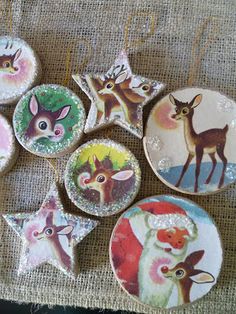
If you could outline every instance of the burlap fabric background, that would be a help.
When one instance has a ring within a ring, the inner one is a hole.
[[[149,15],[153,14],[155,19],[155,33],[141,46],[130,50],[130,59],[134,72],[167,83],[167,88],[164,93],[186,85],[190,66],[192,61],[191,50],[194,35],[205,17],[215,16],[219,26],[214,43],[208,48],[201,65],[200,73],[196,81],[197,85],[217,89],[236,99],[236,7],[235,0],[174,0],[170,1],[164,0],[117,1],[113,0],[95,1],[65,0],[49,1],[17,0],[13,2],[12,16],[12,33],[27,40],[38,52],[43,65],[43,83],[65,83],[67,47],[73,46],[71,55],[72,63],[69,73],[78,71],[88,51],[88,44],[82,43],[82,39],[91,44],[92,50],[92,58],[84,71],[106,71],[124,45],[124,26],[130,13],[145,12]],[[146,308],[131,300],[120,288],[113,275],[109,264],[108,245],[111,232],[118,216],[101,219],[101,225],[86,238],[78,247],[78,255],[80,266],[80,275],[76,281],[69,279],[50,265],[45,265],[26,275],[17,277],[21,241],[5,223],[1,218],[0,230],[0,298],[24,302],[29,302],[129,310],[140,312],[153,313],[150,309]],[[236,216],[236,199],[235,186],[231,186],[225,192],[205,197],[189,197],[201,205],[214,217],[222,235],[225,252],[224,265],[217,286],[201,300],[185,309],[184,313],[234,313],[236,306],[236,250],[235,246]],[[11,173],[0,179],[0,206],[2,212],[33,211],[38,209],[53,181],[53,173],[46,161],[22,150],[16,166]],[[136,200],[151,195],[165,193],[176,194],[160,182],[152,172],[145,158],[140,140],[118,127],[113,127],[109,135],[110,137],[128,146],[139,159],[143,172],[141,189]],[[146,18],[133,20],[129,34],[129,40],[140,39],[148,31]],[[10,2],[5,0],[1,5],[0,35],[9,34],[11,19],[7,18],[6,9]],[[89,100],[70,78],[68,86],[82,98],[87,109],[89,108]],[[84,136],[83,141],[96,137],[109,136],[106,130],[90,136]],[[62,175],[68,156],[57,161]],[[144,109],[146,118],[155,101]],[[69,211],[76,209],[67,199],[66,204]],[[11,117],[13,109],[0,109]],[[172,313],[183,313],[181,309]]]

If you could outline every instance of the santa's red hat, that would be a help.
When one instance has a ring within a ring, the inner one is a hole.
[[[148,220],[148,224],[154,229],[164,229],[177,227],[178,228],[188,230],[189,236],[193,238],[196,237],[196,233],[197,231],[196,226],[191,218],[186,214],[185,210],[178,206],[172,203],[163,201],[164,202],[155,201],[153,202],[149,202],[137,205],[143,210],[150,213]]]

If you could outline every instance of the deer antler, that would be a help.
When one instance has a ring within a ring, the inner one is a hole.
[[[9,41],[8,39],[5,47],[5,49],[6,49],[10,48],[11,50],[13,46],[13,42],[12,41],[10,45]]]
[[[117,78],[127,70],[128,69],[126,69],[124,64],[120,65],[118,65],[113,67],[111,71],[112,72],[108,72],[105,76],[105,79],[115,79]],[[116,74],[116,70],[119,68],[120,68],[118,72]]]

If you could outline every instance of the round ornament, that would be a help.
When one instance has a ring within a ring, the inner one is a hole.
[[[18,149],[12,127],[11,126],[7,119],[1,114],[0,115],[0,176],[4,175],[6,173],[11,170],[11,169],[14,165],[17,159],[18,155]]]
[[[223,258],[221,240],[217,228],[209,215],[195,203],[183,198],[169,195],[162,195],[147,198],[135,204],[120,217],[113,231],[110,242],[110,261],[116,278],[121,286],[132,298],[141,303],[156,308],[171,308],[193,302],[207,294],[215,284],[219,275]]]
[[[150,114],[147,124],[145,136],[143,142],[146,156],[153,170],[159,179],[168,186],[180,192],[190,194],[210,194],[221,190],[236,181],[236,152],[235,147],[236,125],[236,103],[231,99],[217,91],[195,87],[193,88],[185,88],[172,92],[157,102]]]
[[[39,59],[36,54],[33,50],[24,40],[7,36],[0,36],[0,104],[12,104],[17,102],[20,98],[26,92],[39,82],[41,75],[41,65]]]
[[[14,114],[13,121],[16,137],[23,147],[32,153],[39,156],[50,158],[59,157],[73,151],[77,146],[82,135],[85,121],[85,111],[81,101],[73,92],[66,88],[58,85],[53,85],[49,84],[36,87],[27,93],[20,101],[17,105]]]
[[[132,202],[136,196],[139,190],[141,178],[141,172],[138,161],[132,153],[124,146],[111,140],[105,139],[97,139],[86,143],[77,149],[73,154],[69,160],[66,168],[65,179],[65,185],[69,197],[76,206],[87,213],[98,216],[109,216],[117,213],[128,207]]]

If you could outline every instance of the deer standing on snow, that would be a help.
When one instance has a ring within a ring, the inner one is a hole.
[[[111,168],[112,169],[105,168],[95,155],[93,157],[95,168],[95,170],[91,177],[84,180],[84,183],[85,187],[98,191],[100,195],[100,205],[103,205],[105,203],[109,203],[113,201],[113,197],[112,193],[114,185],[114,181],[125,181],[132,177],[135,171],[131,170],[116,171]]]
[[[204,254],[204,250],[199,250],[201,251],[196,251],[187,256],[184,262],[177,263],[173,268],[170,269],[166,266],[164,266],[160,269],[165,277],[170,279],[176,283],[178,290],[178,305],[190,302],[190,291],[193,283],[201,284],[206,283],[212,283],[215,279],[212,274],[199,269],[194,269],[194,267],[202,258]]]
[[[29,104],[29,110],[33,117],[30,122],[25,134],[27,139],[34,141],[41,138],[50,138],[56,135],[55,127],[57,122],[66,118],[69,113],[71,106],[67,105],[53,112],[44,108],[38,101],[36,96],[32,94]]]
[[[202,159],[204,154],[208,154],[212,161],[212,168],[208,177],[204,183],[209,185],[217,163],[215,156],[216,152],[223,163],[223,167],[221,176],[219,181],[218,188],[222,187],[224,183],[224,176],[227,164],[227,159],[224,154],[224,150],[226,142],[226,136],[228,131],[228,127],[227,123],[223,129],[215,128],[207,130],[198,134],[194,131],[193,122],[194,109],[201,103],[202,98],[201,94],[196,95],[191,102],[182,102],[178,100],[172,95],[170,94],[169,98],[171,102],[175,107],[176,113],[172,115],[172,118],[176,120],[183,120],[184,124],[184,135],[187,148],[189,154],[187,160],[184,165],[179,179],[175,186],[179,187],[183,177],[188,168],[191,161],[196,155],[196,162],[195,179],[194,192],[198,192],[198,181]]]
[[[63,235],[67,236],[69,242],[70,240],[71,233],[73,230],[73,226],[69,225],[64,225],[58,226],[53,223],[53,212],[51,212],[47,215],[46,220],[46,224],[42,231],[41,232],[35,231],[34,232],[34,237],[39,241],[44,240],[42,241],[46,241],[56,259],[59,261],[63,268],[70,269],[71,267],[71,258],[63,248],[60,242],[59,235]]]
[[[13,74],[17,72],[18,70],[18,66],[17,68],[14,64],[19,58],[22,52],[21,48],[20,48],[13,54],[4,55],[0,56],[0,72],[8,73]],[[8,49],[9,45],[9,42],[7,42],[5,49]],[[10,48],[12,48],[12,45],[10,45]]]

